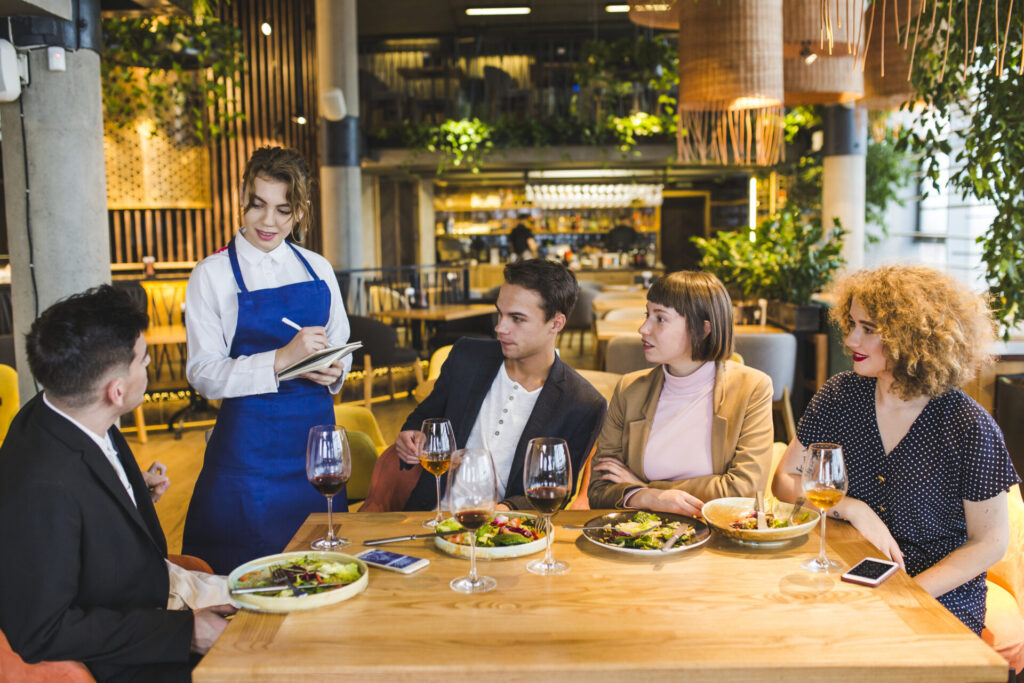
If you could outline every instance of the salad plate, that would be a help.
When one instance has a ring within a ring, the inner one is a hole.
[[[237,607],[260,612],[281,613],[314,609],[347,600],[364,591],[368,583],[368,568],[362,560],[343,553],[313,550],[282,553],[254,559],[234,569],[228,576],[228,590],[282,584],[282,570],[289,576],[288,581],[307,591],[307,595],[294,595],[292,590],[286,585],[278,592],[231,594],[232,601]],[[316,583],[332,584],[339,583],[345,584],[332,588],[316,589]]]
[[[497,513],[492,520],[477,531],[476,559],[502,559],[520,557],[543,551],[546,547],[546,532],[543,520],[535,514],[513,511]],[[435,544],[439,549],[447,554],[468,559],[470,554],[468,531],[463,534],[435,537]],[[437,531],[446,531],[461,527],[454,518],[450,518],[437,525]]]
[[[648,556],[660,556],[682,552],[701,546],[710,539],[710,531],[707,525],[698,519],[671,513],[628,510],[610,513],[589,520],[585,526],[592,527],[596,526],[605,527],[600,529],[587,529],[582,532],[587,540],[601,547],[624,553]],[[665,541],[679,525],[689,525],[693,531],[679,539],[671,549],[663,551],[661,547]],[[634,532],[651,529],[649,533],[633,536]]]
[[[819,520],[819,513],[812,507],[803,507],[794,525],[782,526],[792,512],[793,504],[776,501],[769,507],[771,511],[767,515],[769,528],[760,530],[756,528],[756,518],[754,518],[753,528],[749,528],[754,509],[754,498],[728,497],[709,501],[703,506],[702,515],[711,527],[725,536],[735,540],[750,543],[778,543],[807,535],[815,527]]]

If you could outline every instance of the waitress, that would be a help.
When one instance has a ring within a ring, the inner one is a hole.
[[[313,352],[347,342],[350,328],[333,268],[327,260],[287,239],[294,229],[300,242],[309,225],[310,185],[308,165],[295,150],[265,147],[254,152],[244,171],[242,189],[243,226],[226,247],[198,263],[187,286],[185,316],[188,344],[187,376],[192,386],[206,398],[223,400],[187,514],[182,551],[205,559],[220,575],[255,557],[280,552],[309,514],[323,508],[324,498],[308,483],[305,473],[305,450],[310,427],[334,422],[332,394],[339,392],[351,362],[350,356],[321,371],[307,373],[294,380],[278,382],[277,372]],[[343,491],[334,501],[347,509]],[[297,333],[283,318],[302,327]]]

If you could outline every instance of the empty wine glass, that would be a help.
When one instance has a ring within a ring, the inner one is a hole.
[[[818,557],[804,561],[803,566],[810,571],[820,573],[837,573],[844,565],[828,558],[826,554],[826,513],[845,496],[848,486],[848,479],[841,446],[830,443],[816,443],[810,445],[803,463],[802,476],[802,486],[807,500],[819,508],[821,520],[820,541],[820,551]]]
[[[449,470],[452,454],[455,450],[455,440],[450,420],[442,418],[424,420],[420,429],[425,436],[418,450],[418,455],[421,466],[428,472],[435,476],[437,507],[437,511],[434,518],[423,523],[423,526],[432,528],[443,520],[441,509],[441,477]]]
[[[470,448],[456,451],[452,458],[452,466],[449,473],[448,500],[450,508],[456,519],[468,532],[471,547],[470,558],[470,572],[468,576],[453,579],[450,583],[451,589],[464,593],[478,593],[492,590],[497,585],[494,578],[477,575],[475,554],[476,544],[476,531],[492,519],[497,502],[497,483],[493,461],[489,452],[481,448]]]
[[[310,429],[307,445],[306,466],[307,478],[314,487],[327,498],[328,516],[328,532],[326,537],[312,541],[311,548],[319,550],[334,550],[349,545],[349,539],[336,537],[334,533],[332,514],[332,505],[333,497],[344,488],[351,474],[351,458],[350,449],[345,429],[337,425],[318,425]]]
[[[533,560],[526,565],[529,572],[544,575],[552,575],[565,573],[570,569],[567,562],[555,561],[552,555],[553,525],[550,516],[564,505],[569,496],[572,478],[572,469],[567,443],[561,438],[536,438],[529,441],[526,452],[523,483],[526,497],[533,507],[544,517],[547,536],[546,554],[543,560]]]

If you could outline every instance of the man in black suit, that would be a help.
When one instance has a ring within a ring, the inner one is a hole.
[[[580,288],[571,272],[559,263],[542,260],[529,260],[508,264],[497,301],[498,322],[495,328],[496,340],[462,339],[454,346],[430,394],[408,417],[395,443],[398,456],[405,465],[420,468],[417,447],[424,437],[419,430],[424,419],[444,417],[450,419],[458,447],[486,447],[492,454],[503,500],[498,509],[529,509],[522,482],[527,442],[535,437],[560,437],[568,443],[574,476],[578,474],[600,430],[607,402],[590,383],[559,359],[555,351],[557,339],[575,303]],[[423,470],[406,504],[406,510],[427,510],[437,506],[434,476]]]
[[[117,681],[189,680],[192,656],[206,652],[227,623],[222,616],[235,610],[225,605],[192,611],[168,611],[169,582],[165,543],[147,483],[115,422],[141,403],[146,387],[149,358],[143,334],[149,320],[126,293],[102,286],[53,304],[34,322],[26,340],[30,369],[44,389],[27,403],[15,417],[0,451],[0,545],[5,555],[0,564],[0,626],[15,651],[28,661],[73,660],[83,661],[97,680]]]

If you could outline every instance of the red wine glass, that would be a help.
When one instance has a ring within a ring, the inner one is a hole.
[[[528,501],[544,518],[547,535],[546,553],[544,559],[531,561],[526,565],[529,572],[544,575],[563,574],[569,570],[569,563],[554,560],[552,552],[553,528],[551,516],[567,502],[571,488],[572,476],[572,468],[567,443],[561,438],[536,438],[529,441],[527,447],[523,478],[524,490]]]
[[[351,474],[351,453],[345,429],[337,425],[318,425],[310,429],[307,445],[306,464],[307,478],[314,487],[327,498],[328,518],[328,529],[327,536],[312,542],[311,547],[317,550],[335,550],[349,545],[350,540],[335,536],[332,515],[332,498],[343,489]]]
[[[494,578],[477,575],[475,552],[476,548],[476,531],[492,519],[498,499],[494,463],[488,450],[479,448],[457,450],[452,458],[452,464],[449,475],[448,498],[450,509],[458,522],[467,529],[470,540],[470,572],[468,576],[453,579],[450,583],[451,589],[464,593],[478,593],[492,590],[497,585]]]

